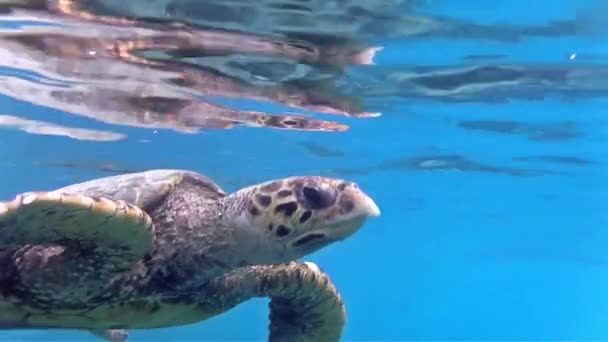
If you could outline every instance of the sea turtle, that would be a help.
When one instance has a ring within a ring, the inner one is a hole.
[[[100,178],[46,192],[29,192],[18,194],[14,200],[0,203],[0,328],[12,329],[45,328],[84,329],[110,340],[122,340],[128,329],[143,329],[174,326],[195,323],[220,314],[253,297],[270,297],[269,341],[339,341],[345,322],[345,311],[340,295],[325,273],[314,264],[296,260],[333,243],[349,237],[359,229],[368,217],[378,216],[380,212],[375,202],[353,182],[317,176],[292,176],[245,187],[232,193],[226,193],[207,176],[188,170],[150,170]]]

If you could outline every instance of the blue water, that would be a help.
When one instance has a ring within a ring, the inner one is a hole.
[[[23,191],[53,188],[109,174],[94,165],[111,164],[128,169],[187,168],[209,175],[228,191],[273,178],[304,174],[324,174],[354,180],[377,201],[383,216],[369,221],[357,235],[305,258],[322,266],[343,296],[349,314],[344,341],[383,340],[608,340],[608,264],[605,204],[608,200],[605,162],[608,149],[608,83],[601,80],[608,67],[605,23],[598,14],[603,4],[593,1],[469,1],[426,1],[414,14],[425,16],[438,16],[495,28],[542,26],[558,20],[580,20],[588,25],[578,34],[537,36],[521,34],[502,39],[477,37],[473,34],[375,38],[374,44],[384,46],[372,66],[350,66],[345,76],[373,86],[378,92],[367,95],[372,111],[382,111],[379,118],[357,118],[314,113],[308,115],[350,126],[347,132],[310,132],[243,127],[192,134],[114,125],[4,96],[0,97],[2,113],[69,126],[108,130],[126,135],[129,139],[113,142],[81,141],[60,136],[34,135],[17,130],[0,130],[0,196],[6,200]],[[466,99],[458,101],[446,93],[430,95],[398,83],[399,74],[419,68],[458,68],[486,63],[517,66],[530,70],[553,67],[572,72],[591,69],[577,81],[512,85],[471,91]],[[264,340],[267,335],[267,299],[257,299],[243,304],[228,313],[196,325],[131,333],[131,341],[171,340]],[[15,341],[67,340],[95,340],[87,333],[68,331],[15,331],[2,332],[0,338]],[[462,123],[484,120],[518,122],[516,130],[465,129]],[[274,104],[246,102],[249,109],[279,113],[284,109]],[[501,55],[500,59],[466,59],[473,55]],[[20,77],[3,65],[1,78]],[[68,163],[79,167],[60,167],[51,163]],[[448,166],[428,168],[433,162]]]

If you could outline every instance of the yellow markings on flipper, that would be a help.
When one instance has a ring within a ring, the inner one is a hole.
[[[17,244],[34,243],[50,243],[65,240],[85,241],[102,248],[106,247],[110,249],[119,246],[128,249],[130,256],[141,257],[151,248],[153,241],[153,225],[151,219],[143,210],[125,202],[79,195],[71,195],[52,192],[30,192],[18,195],[13,201],[0,203],[0,242]]]

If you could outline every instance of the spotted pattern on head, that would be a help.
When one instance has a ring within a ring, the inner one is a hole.
[[[277,191],[283,187],[283,182],[281,181],[272,181],[274,182],[270,182],[263,185],[259,187],[260,192],[268,194],[272,194]]]
[[[351,200],[341,195],[342,190],[353,183],[319,177],[309,176],[311,177],[296,177],[271,181],[252,188],[248,203],[248,211],[253,221],[266,227],[265,234],[272,239],[283,239],[308,230],[320,221],[329,220],[333,217],[346,214],[354,209],[354,205]],[[315,235],[309,238],[314,239]]]

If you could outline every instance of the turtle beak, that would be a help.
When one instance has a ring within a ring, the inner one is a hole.
[[[377,217],[381,215],[381,212],[378,206],[372,198],[364,192],[355,183],[351,183],[344,188],[338,204],[342,209],[342,211],[346,220],[357,219],[364,219],[372,217]]]
[[[350,195],[348,196],[352,198],[355,207],[353,213],[355,216],[370,217],[377,217],[381,215],[381,211],[373,199],[362,191],[358,189],[353,189]]]
[[[370,197],[363,193],[361,193],[359,202],[359,206],[362,213],[369,217],[377,217],[381,215],[381,212],[379,208],[375,202]]]

